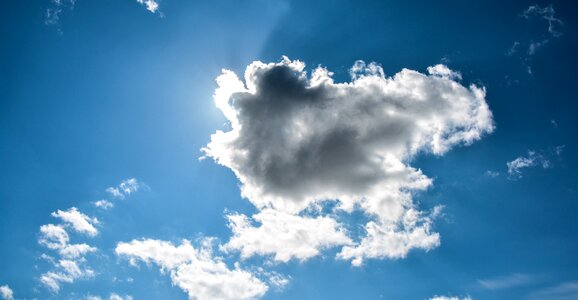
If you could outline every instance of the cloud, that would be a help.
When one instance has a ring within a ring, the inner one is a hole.
[[[157,2],[154,0],[137,0],[138,3],[145,5],[147,10],[153,13],[154,13],[158,10],[159,6]]]
[[[106,210],[110,209],[114,207],[114,205],[112,202],[102,199],[104,200],[100,200],[93,202],[93,205],[98,208],[100,208]]]
[[[528,74],[532,74],[532,69],[530,65],[532,56],[536,54],[539,50],[551,42],[555,38],[562,36],[562,30],[563,22],[556,17],[554,7],[551,4],[545,7],[541,7],[538,5],[534,5],[530,6],[521,13],[520,16],[531,24],[537,23],[536,28],[532,27],[531,32],[532,37],[528,40],[522,41],[515,41],[511,47],[507,50],[506,55],[511,56],[517,55],[527,69]]]
[[[496,171],[488,170],[485,172],[485,175],[488,177],[495,178],[499,176],[500,176],[500,172]]]
[[[522,178],[523,174],[522,170],[528,168],[533,167],[540,166],[545,169],[551,167],[551,162],[541,154],[529,149],[527,157],[521,156],[511,161],[506,163],[508,171],[509,178],[515,180]]]
[[[317,255],[321,250],[339,245],[352,244],[351,240],[335,220],[328,217],[302,217],[271,209],[266,209],[251,217],[262,225],[258,227],[251,224],[251,219],[244,215],[236,214],[228,215],[229,225],[234,235],[223,247],[224,251],[239,250],[243,259],[256,255],[273,255],[276,261],[286,262],[293,258],[304,260]]]
[[[487,279],[482,280],[478,280],[479,285],[486,289],[493,290],[504,289],[519,286],[526,285],[534,281],[535,279],[534,277],[527,274],[513,273],[514,274]]]
[[[76,0],[50,0],[50,5],[45,11],[45,25],[58,25],[60,20],[61,12],[62,14],[63,9],[68,9],[73,10]]]
[[[390,259],[404,258],[411,249],[422,249],[427,251],[439,246],[440,242],[439,233],[431,232],[431,226],[433,219],[431,216],[423,216],[423,213],[413,209],[406,211],[401,224],[381,224],[374,222],[370,222],[365,225],[367,235],[358,246],[344,246],[338,257],[344,259],[352,259],[353,266],[358,266],[362,264],[364,258],[392,258]]]
[[[52,267],[50,271],[43,273],[40,277],[40,282],[54,293],[60,292],[61,283],[72,283],[76,280],[94,277],[95,273],[92,269],[84,266],[86,262],[85,254],[96,252],[98,249],[87,244],[71,244],[69,235],[65,228],[68,225],[78,232],[85,233],[90,237],[94,236],[98,233],[91,223],[99,223],[96,219],[92,219],[80,212],[74,206],[67,211],[63,211],[59,210],[50,214],[54,217],[61,219],[65,224],[45,224],[40,227],[40,235],[38,243],[55,252],[60,256],[56,259],[43,253],[41,257],[50,263]]]
[[[139,260],[148,264],[154,263],[159,266],[162,272],[168,272],[173,283],[181,288],[188,294],[190,299],[251,299],[263,296],[268,289],[267,285],[250,273],[237,266],[230,270],[221,258],[213,256],[211,240],[207,239],[203,240],[200,248],[193,247],[190,241],[184,240],[181,245],[176,246],[169,242],[149,239],[135,240],[128,243],[118,243],[114,252],[119,256],[126,258],[135,266]]]
[[[431,300],[471,300],[473,299],[469,296],[462,297],[454,296],[435,296],[428,299]]]
[[[130,195],[136,192],[140,189],[148,186],[134,178],[130,178],[121,181],[119,185],[115,187],[109,187],[105,190],[114,198],[124,199],[125,197]]]
[[[351,69],[352,82],[335,83],[327,69],[318,66],[308,77],[303,62],[285,59],[278,63],[255,62],[246,67],[244,83],[231,71],[225,70],[217,79],[218,87],[214,96],[216,105],[230,122],[232,128],[227,132],[217,131],[203,151],[218,163],[231,169],[241,181],[242,195],[260,210],[271,209],[302,217],[309,207],[338,199],[338,210],[348,213],[359,209],[371,220],[365,224],[366,233],[356,245],[347,245],[339,256],[360,263],[364,257],[402,257],[413,248],[430,249],[439,244],[439,235],[431,231],[431,218],[419,211],[413,200],[413,194],[432,186],[432,180],[410,164],[415,156],[426,153],[442,155],[457,145],[468,145],[494,130],[492,114],[485,100],[485,89],[476,85],[464,86],[459,82],[460,74],[442,65],[430,67],[427,74],[405,69],[391,77],[386,77],[379,64],[357,61]],[[279,242],[268,241],[270,249],[262,249],[263,243],[253,238],[244,238],[241,234],[259,232],[254,226],[244,226],[242,231],[235,232],[232,241],[257,242],[233,247],[248,253],[274,253],[275,257],[300,256],[301,248],[278,249]],[[303,220],[286,225],[299,227]],[[262,223],[261,227],[272,228],[270,224]],[[300,231],[286,228],[289,233]],[[263,218],[259,213],[252,219]],[[271,241],[281,236],[270,236]]]
[[[555,10],[551,4],[545,7],[541,7],[538,5],[534,5],[530,6],[525,10],[521,14],[522,17],[529,20],[537,18],[543,20],[545,20],[548,24],[548,33],[555,37],[562,35],[561,28],[559,27],[563,26],[563,22],[555,16]]]
[[[14,300],[14,294],[12,289],[7,285],[4,285],[0,286],[0,297],[4,300]]]
[[[561,300],[567,300],[578,299],[578,281],[570,281],[557,284],[557,285],[538,290],[530,294],[526,299],[538,299]]]
[[[128,295],[122,296],[118,294],[114,293],[112,293],[109,298],[109,300],[132,300],[133,298],[132,296]]]
[[[60,285],[62,282],[71,283],[77,279],[84,278],[89,278],[94,276],[94,271],[89,268],[81,268],[78,261],[61,259],[55,266],[59,269],[56,271],[50,271],[41,275],[40,280],[42,284],[43,284],[53,292],[58,293],[60,289]]]
[[[57,225],[51,224],[47,224],[40,227],[41,236],[39,239],[39,243],[43,245],[49,249],[58,251],[59,254],[63,257],[72,259],[81,257],[88,253],[97,251],[97,249],[86,244],[69,244],[69,236],[62,225]]]
[[[54,217],[59,218],[63,221],[71,225],[74,230],[81,233],[85,233],[90,236],[94,236],[98,234],[98,230],[93,226],[100,222],[95,218],[91,218],[84,214],[78,211],[77,207],[72,207],[67,211],[63,211],[59,210],[50,214]]]

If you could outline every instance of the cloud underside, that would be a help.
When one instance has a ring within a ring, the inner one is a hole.
[[[468,145],[493,130],[492,115],[485,100],[485,89],[474,85],[462,86],[460,74],[440,65],[430,67],[427,74],[405,69],[391,77],[386,77],[380,65],[358,61],[351,69],[352,82],[335,83],[329,70],[319,67],[307,76],[304,63],[284,58],[281,62],[266,64],[257,61],[246,67],[244,83],[231,71],[224,70],[217,80],[218,86],[214,101],[231,123],[230,131],[217,131],[203,151],[218,163],[231,169],[242,183],[242,194],[261,211],[251,217],[235,214],[228,216],[233,236],[222,248],[228,251],[239,250],[242,256],[271,255],[276,261],[287,261],[293,258],[302,260],[317,255],[325,248],[343,246],[337,257],[351,259],[354,265],[360,265],[364,258],[402,258],[413,248],[430,249],[439,245],[439,235],[430,229],[435,213],[420,211],[413,199],[414,194],[431,186],[432,180],[409,163],[420,153],[444,154],[456,145]],[[345,231],[346,218],[337,218],[337,213],[350,213],[356,210],[363,212],[369,220],[363,224],[364,234],[358,238]],[[310,212],[324,205],[328,201],[337,202],[337,208],[330,213],[312,216]]]

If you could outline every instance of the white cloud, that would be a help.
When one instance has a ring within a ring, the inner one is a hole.
[[[143,183],[134,178],[130,178],[122,181],[118,186],[114,187],[109,187],[105,190],[114,198],[123,199],[131,194],[136,192],[140,189],[147,186]]]
[[[114,293],[112,293],[109,298],[109,300],[132,300],[133,298],[132,296],[128,295],[122,296],[118,294]]]
[[[40,282],[54,293],[58,293],[62,283],[72,283],[78,279],[84,279],[94,277],[95,274],[93,270],[84,266],[86,262],[85,255],[89,253],[96,252],[97,248],[88,245],[84,243],[80,244],[71,244],[69,235],[64,226],[69,225],[76,231],[86,233],[90,236],[94,236],[97,232],[91,223],[98,223],[97,219],[92,219],[81,213],[74,207],[66,211],[57,210],[59,211],[52,213],[52,216],[61,219],[66,225],[61,225],[48,224],[40,226],[40,236],[37,242],[47,248],[56,251],[60,257],[54,258],[46,254],[40,256],[52,265],[52,269],[44,273],[40,276]]]
[[[72,259],[81,257],[88,253],[97,251],[97,249],[86,244],[69,244],[69,235],[61,225],[47,224],[41,226],[40,229],[41,235],[39,239],[39,243],[52,250],[56,250],[62,257]]]
[[[43,284],[53,292],[58,293],[60,289],[60,284],[64,282],[67,283],[73,283],[76,279],[85,278],[89,278],[94,276],[94,271],[89,268],[81,268],[78,262],[73,260],[59,260],[56,266],[58,270],[47,272],[41,275],[40,280],[42,284]]]
[[[521,156],[511,161],[506,163],[507,165],[509,175],[511,179],[519,179],[523,177],[522,169],[539,166],[543,168],[549,168],[551,165],[550,161],[540,154],[535,152],[529,149],[527,157]]]
[[[94,226],[94,224],[98,224],[100,222],[95,218],[91,218],[84,214],[78,211],[77,207],[72,207],[67,211],[63,211],[59,210],[50,214],[54,217],[59,218],[63,221],[71,225],[75,231],[88,234],[90,236],[94,236],[98,234],[98,230]]]
[[[267,64],[256,61],[246,68],[244,83],[232,72],[225,70],[217,79],[218,87],[215,93],[215,103],[231,123],[231,131],[217,131],[203,151],[218,163],[231,169],[242,183],[242,194],[260,210],[272,209],[297,216],[312,205],[317,205],[327,200],[338,200],[340,210],[348,213],[359,208],[372,220],[365,225],[367,233],[357,245],[346,246],[340,257],[347,257],[359,262],[364,257],[402,257],[413,248],[430,249],[439,244],[439,235],[431,231],[431,218],[418,211],[412,195],[431,186],[432,180],[409,164],[416,155],[423,153],[442,155],[457,145],[468,145],[494,130],[492,116],[485,99],[485,88],[472,85],[466,87],[459,83],[460,74],[442,65],[430,67],[427,74],[405,69],[391,77],[386,77],[379,64],[357,61],[351,70],[352,82],[334,83],[331,72],[320,67],[307,76],[303,62],[284,59],[280,62]],[[246,253],[260,253],[299,257],[299,253],[283,253],[291,250],[277,247],[281,242],[268,241],[272,249],[262,250],[263,243],[254,239],[244,239],[245,245],[238,244],[234,247]],[[411,227],[404,224],[410,215],[418,216]],[[243,226],[244,232],[261,232],[253,226]],[[300,226],[300,221],[287,226]],[[289,233],[299,231],[286,228]],[[280,238],[272,235],[269,240]],[[241,238],[234,235],[232,241]],[[260,227],[272,226],[264,223]]]
[[[241,251],[241,257],[246,258],[256,255],[274,255],[274,260],[286,262],[293,258],[303,260],[317,255],[323,249],[346,244],[353,244],[345,232],[334,219],[327,217],[302,217],[271,209],[265,209],[251,218],[262,225],[256,228],[247,216],[238,214],[228,215],[229,225],[234,235],[223,247],[224,251],[237,250]]]
[[[1,296],[3,300],[14,300],[14,294],[12,289],[7,285],[3,285],[1,286],[0,287],[0,298]]]
[[[440,242],[439,234],[431,231],[431,226],[434,214],[431,216],[424,216],[424,214],[414,209],[410,209],[406,211],[401,224],[392,224],[375,222],[371,221],[365,225],[367,235],[358,246],[344,246],[338,257],[345,259],[352,259],[353,266],[360,266],[363,262],[364,258],[389,258],[393,259],[404,258],[411,249],[422,249],[427,251],[439,246]]]
[[[96,201],[93,203],[95,207],[105,209],[103,210],[107,210],[110,209],[114,207],[114,205],[112,202],[102,199],[104,200],[100,200]]]
[[[177,285],[188,294],[190,299],[252,299],[264,295],[268,289],[267,285],[250,273],[237,266],[230,270],[221,258],[213,256],[210,239],[203,240],[202,246],[198,249],[194,248],[189,241],[184,240],[181,245],[176,246],[169,242],[149,239],[144,240],[134,240],[129,243],[118,243],[115,252],[118,256],[128,258],[131,264],[136,264],[139,260],[149,264],[153,263],[159,266],[162,271],[169,273],[173,284]]]
[[[469,296],[462,297],[454,296],[435,296],[428,299],[431,300],[471,300],[473,299]]]
[[[493,290],[503,289],[508,288],[525,285],[530,283],[534,281],[534,277],[527,274],[513,273],[514,274],[487,279],[482,280],[478,280],[479,285],[486,289]]]
[[[153,13],[154,13],[158,10],[159,6],[157,2],[154,0],[137,0],[137,2],[146,6],[146,9]]]

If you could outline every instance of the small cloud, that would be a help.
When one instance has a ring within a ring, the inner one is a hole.
[[[527,73],[531,75],[533,72],[531,65],[531,57],[535,55],[539,50],[551,42],[555,38],[562,36],[562,30],[563,22],[556,17],[554,7],[551,4],[545,7],[541,7],[538,5],[533,5],[524,10],[519,16],[532,24],[536,24],[537,26],[532,28],[532,37],[523,41],[515,41],[510,48],[506,51],[506,56],[514,56],[517,54],[522,63],[526,69]]]
[[[90,236],[94,236],[98,234],[98,230],[93,226],[99,223],[98,219],[89,217],[79,211],[76,207],[71,207],[68,211],[64,211],[58,210],[50,215],[54,217],[59,218],[66,223],[72,226],[75,231],[88,234]]]
[[[140,182],[135,178],[130,178],[122,181],[118,186],[114,187],[109,187],[105,190],[114,198],[123,199],[128,196],[136,192],[142,188],[149,188],[145,183]]]
[[[528,157],[521,156],[507,163],[509,178],[514,180],[522,178],[523,176],[522,170],[526,168],[540,166],[545,169],[551,167],[551,162],[542,155],[531,150],[528,151]]]
[[[527,274],[513,273],[514,274],[487,279],[481,280],[477,280],[480,286],[486,289],[493,290],[504,289],[519,286],[526,285],[534,281],[534,277]]]
[[[558,127],[558,123],[553,119],[551,121],[550,119],[551,126],[555,129],[559,128]]]
[[[489,177],[494,178],[498,177],[500,174],[500,172],[496,171],[488,170],[485,172],[485,176]]]
[[[8,285],[4,285],[0,286],[0,296],[2,299],[3,300],[14,300],[13,291]]]
[[[98,208],[100,208],[106,210],[110,209],[114,207],[114,205],[112,202],[102,199],[104,200],[100,200],[93,202],[93,205]]]
[[[137,2],[143,5],[145,5],[147,10],[153,13],[156,13],[159,7],[159,4],[154,0],[137,0]]]

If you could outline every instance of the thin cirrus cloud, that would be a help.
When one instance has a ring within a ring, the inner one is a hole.
[[[561,155],[566,145],[561,145],[553,148],[547,151],[543,151],[539,152],[531,150],[528,150],[528,154],[525,156],[520,156],[511,161],[506,163],[507,169],[509,175],[508,178],[512,180],[517,180],[522,178],[524,169],[536,167],[540,167],[544,169],[551,168],[553,165],[552,160],[557,157]]]
[[[501,276],[487,279],[483,279],[478,280],[478,284],[482,287],[486,289],[493,290],[503,289],[526,285],[531,283],[535,281],[536,277],[531,275],[519,273],[515,273],[504,276]]]
[[[515,41],[505,54],[508,56],[517,56],[526,68],[528,74],[532,74],[531,59],[539,50],[548,44],[553,40],[562,36],[562,28],[564,24],[562,20],[556,17],[556,13],[552,4],[548,5],[549,6],[542,7],[538,5],[532,5],[522,11],[519,16],[528,22],[531,27],[530,29],[533,33],[528,40]]]
[[[154,263],[164,272],[168,272],[174,285],[178,286],[188,294],[190,299],[254,299],[262,296],[268,291],[268,286],[262,281],[249,272],[244,270],[237,266],[233,269],[229,268],[222,259],[213,255],[211,239],[207,238],[200,242],[200,247],[196,248],[190,242],[184,239],[181,245],[176,246],[169,242],[149,239],[135,240],[128,243],[118,243],[114,252],[119,256],[126,258],[135,266],[139,260],[148,264]]]
[[[237,214],[228,217],[234,235],[224,248],[241,252],[242,256],[267,255],[278,261],[309,258],[332,246],[343,246],[337,258],[349,260],[355,265],[361,265],[366,258],[404,258],[411,249],[431,249],[439,245],[439,234],[432,231],[432,223],[440,208],[421,212],[413,200],[413,193],[430,188],[432,180],[410,164],[415,156],[422,153],[444,154],[456,145],[468,145],[494,130],[492,114],[485,99],[485,88],[474,85],[465,86],[460,83],[461,75],[443,65],[430,66],[427,74],[405,69],[388,78],[378,64],[357,61],[351,69],[352,82],[334,83],[329,70],[318,67],[307,77],[304,63],[284,57],[279,63],[254,62],[246,68],[244,83],[231,71],[225,70],[217,79],[218,87],[215,93],[215,103],[232,124],[230,132],[217,131],[203,151],[218,163],[231,169],[242,183],[242,194],[261,211],[251,218]],[[326,215],[321,219],[308,217],[307,212],[312,207],[337,199],[337,212],[346,214],[359,209],[370,219],[364,226],[366,234],[353,244],[337,217]],[[325,223],[317,233],[314,228],[306,232],[311,250],[291,241],[304,223],[321,221]],[[272,214],[292,218],[292,223],[265,217]],[[267,232],[285,232],[279,235],[267,235],[267,243],[262,242]],[[261,227],[250,224],[249,219],[259,222]]]

